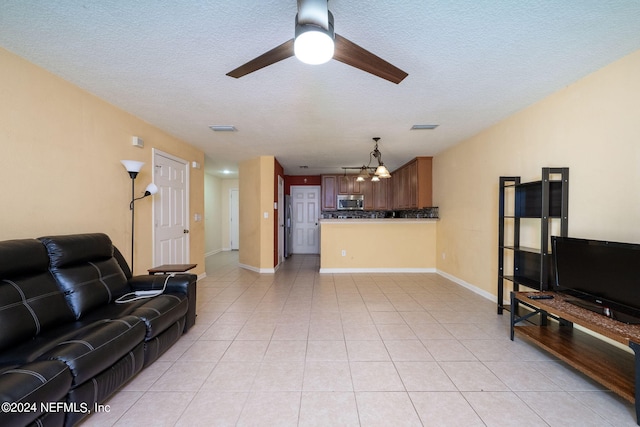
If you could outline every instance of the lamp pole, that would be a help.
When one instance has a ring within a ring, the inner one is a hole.
[[[134,208],[135,184],[135,180],[142,167],[145,163],[143,162],[131,160],[122,160],[121,162],[128,172],[131,179],[132,192],[131,197],[130,207],[131,213],[131,271],[133,275],[134,269],[134,238],[135,234],[134,231],[135,217]]]
[[[155,184],[151,183],[147,186],[144,193],[141,197],[135,198],[135,180],[145,162],[129,160],[122,160],[121,162],[129,174],[132,184],[130,208],[131,212],[131,272],[134,273],[134,253],[135,221],[134,202],[138,200],[157,193],[158,189]]]
[[[134,270],[134,238],[135,234],[134,230],[135,224],[134,201],[135,191],[135,180],[137,172],[133,173],[129,172],[131,177],[132,187],[132,192],[131,197],[132,201],[130,202],[131,220],[131,269],[132,275]]]

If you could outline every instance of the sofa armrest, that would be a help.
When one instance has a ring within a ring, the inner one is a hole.
[[[185,326],[183,332],[185,333],[195,324],[196,314],[196,290],[197,274],[178,273],[171,277],[167,281],[168,275],[143,275],[135,276],[129,279],[129,284],[134,291],[141,290],[162,290],[166,279],[167,280],[165,292],[178,293],[186,295],[189,307],[187,312]]]
[[[129,284],[134,291],[143,290],[160,290],[163,288],[165,281],[169,275],[167,273],[162,275],[140,275],[132,277],[128,281]],[[177,274],[173,277],[169,277],[166,286],[166,291],[171,292],[182,293],[188,296],[190,286],[196,282],[198,276],[191,274]]]

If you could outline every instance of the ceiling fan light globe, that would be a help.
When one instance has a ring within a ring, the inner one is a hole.
[[[313,65],[317,65],[325,63],[332,59],[334,54],[334,40],[325,32],[314,30],[310,30],[301,33],[295,38],[294,47],[295,56],[301,61],[307,64]]]

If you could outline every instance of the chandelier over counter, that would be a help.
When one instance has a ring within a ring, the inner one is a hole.
[[[379,137],[374,137],[375,145],[374,150],[370,152],[369,162],[366,166],[364,165],[360,168],[360,172],[356,180],[360,182],[364,181],[370,178],[372,182],[377,182],[381,179],[391,178],[391,174],[382,161],[382,153],[379,151],[378,146]],[[372,167],[371,164],[374,158],[377,159],[378,165]],[[375,170],[372,177],[369,173],[370,169],[371,171]]]

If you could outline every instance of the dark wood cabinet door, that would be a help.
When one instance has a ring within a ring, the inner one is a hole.
[[[322,175],[322,210],[337,210],[337,183],[338,177],[334,175]]]

